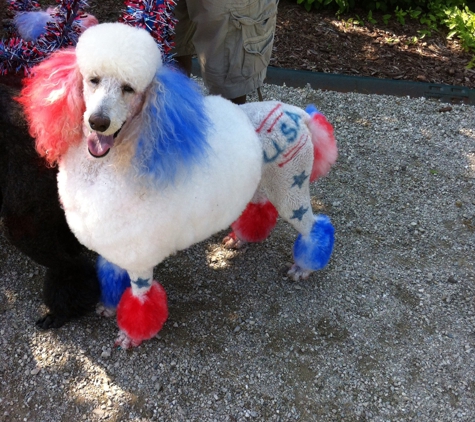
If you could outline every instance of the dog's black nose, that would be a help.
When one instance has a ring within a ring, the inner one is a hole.
[[[106,131],[109,127],[111,122],[109,118],[100,114],[93,113],[89,118],[89,122],[91,129],[96,130],[94,131],[102,132]]]

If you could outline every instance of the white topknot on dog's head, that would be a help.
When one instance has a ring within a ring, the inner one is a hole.
[[[136,92],[143,92],[152,81],[158,68],[162,65],[161,53],[154,39],[145,29],[134,27],[120,23],[104,23],[92,27],[86,30],[79,38],[76,49],[77,62],[82,75],[86,77],[93,75],[101,75],[114,76],[131,85]]]

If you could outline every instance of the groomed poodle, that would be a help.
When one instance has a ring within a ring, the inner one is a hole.
[[[71,318],[78,317],[93,309],[100,297],[100,289],[93,262],[82,253],[85,249],[77,240],[68,227],[64,213],[59,204],[56,178],[57,170],[48,166],[35,150],[35,143],[28,133],[28,128],[20,106],[14,99],[19,93],[20,78],[15,76],[0,76],[0,216],[6,238],[22,252],[41,265],[47,267],[43,290],[44,300],[50,311],[36,322],[40,328],[58,328]]]
[[[277,102],[256,103],[240,107],[218,96],[203,97],[196,85],[177,70],[163,65],[158,47],[147,31],[117,23],[96,25],[85,31],[75,48],[58,52],[35,69],[36,73],[23,90],[21,100],[39,153],[51,164],[59,163],[58,188],[68,223],[80,242],[101,255],[110,265],[125,271],[131,282],[118,304],[117,319],[120,330],[116,343],[124,348],[135,346],[156,335],[167,319],[166,293],[153,277],[153,268],[172,253],[186,248],[233,224],[233,231],[225,242],[230,247],[238,246],[242,241],[262,241],[270,232],[279,214],[300,232],[294,247],[295,264],[291,270],[293,278],[306,277],[312,271],[323,268],[329,261],[333,245],[333,228],[328,217],[312,215],[309,191],[309,181],[326,173],[336,158],[336,147],[331,126],[315,109],[304,110]]]

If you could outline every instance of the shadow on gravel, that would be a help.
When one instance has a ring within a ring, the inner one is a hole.
[[[39,292],[43,270],[13,250],[0,235],[0,420],[87,421],[109,420],[114,421],[316,421],[469,421],[474,419],[475,381],[474,235],[474,107],[456,105],[446,112],[440,112],[441,105],[435,102],[266,86],[262,94],[303,107],[313,101],[334,124],[341,154],[329,176],[312,186],[313,205],[330,216],[336,229],[335,252],[328,267],[304,282],[292,283],[283,271],[290,260],[295,232],[281,220],[268,240],[237,252],[225,251],[220,244],[225,231],[166,260],[156,270],[156,278],[163,284],[169,296],[170,318],[158,337],[129,352],[112,348],[117,329],[114,321],[91,315],[55,331],[37,331],[33,322],[43,312]]]

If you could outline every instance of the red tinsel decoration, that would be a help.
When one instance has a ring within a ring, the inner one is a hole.
[[[125,3],[126,8],[123,12],[119,21],[132,26],[143,28],[150,32],[160,48],[165,62],[172,60],[172,51],[174,44],[173,40],[174,36],[174,29],[177,21],[173,15],[173,11],[176,4],[176,0],[127,0]]]
[[[38,2],[33,0],[28,0],[20,1],[14,0],[10,0],[8,1],[9,5],[9,10],[13,11],[14,12],[18,12],[35,11],[40,9],[40,6]]]
[[[10,39],[0,41],[0,75],[23,72],[24,76],[29,76],[32,68],[60,48],[76,45],[80,30],[78,21],[81,17],[80,13],[88,8],[87,0],[57,0],[58,4],[52,16],[52,20],[47,23],[45,33],[36,40],[28,42],[22,39],[19,35],[14,33]],[[129,25],[144,28],[149,31],[156,41],[160,48],[165,62],[172,61],[172,55],[174,32],[176,21],[172,11],[176,5],[176,0],[128,0],[124,3],[126,7],[119,20]],[[15,13],[39,10],[40,6],[35,0],[9,0],[9,10]]]
[[[51,21],[47,23],[45,33],[39,37],[36,41],[27,42],[15,35],[7,41],[0,41],[0,76],[9,73],[7,72],[18,73],[23,72],[26,77],[30,74],[31,68],[46,58],[52,53],[57,50],[64,47],[76,45],[80,30],[80,26],[78,22],[80,15],[88,6],[87,0],[57,0],[59,4],[56,8]],[[33,1],[19,1],[11,0],[9,6],[12,11],[18,12],[35,10],[37,3]]]

